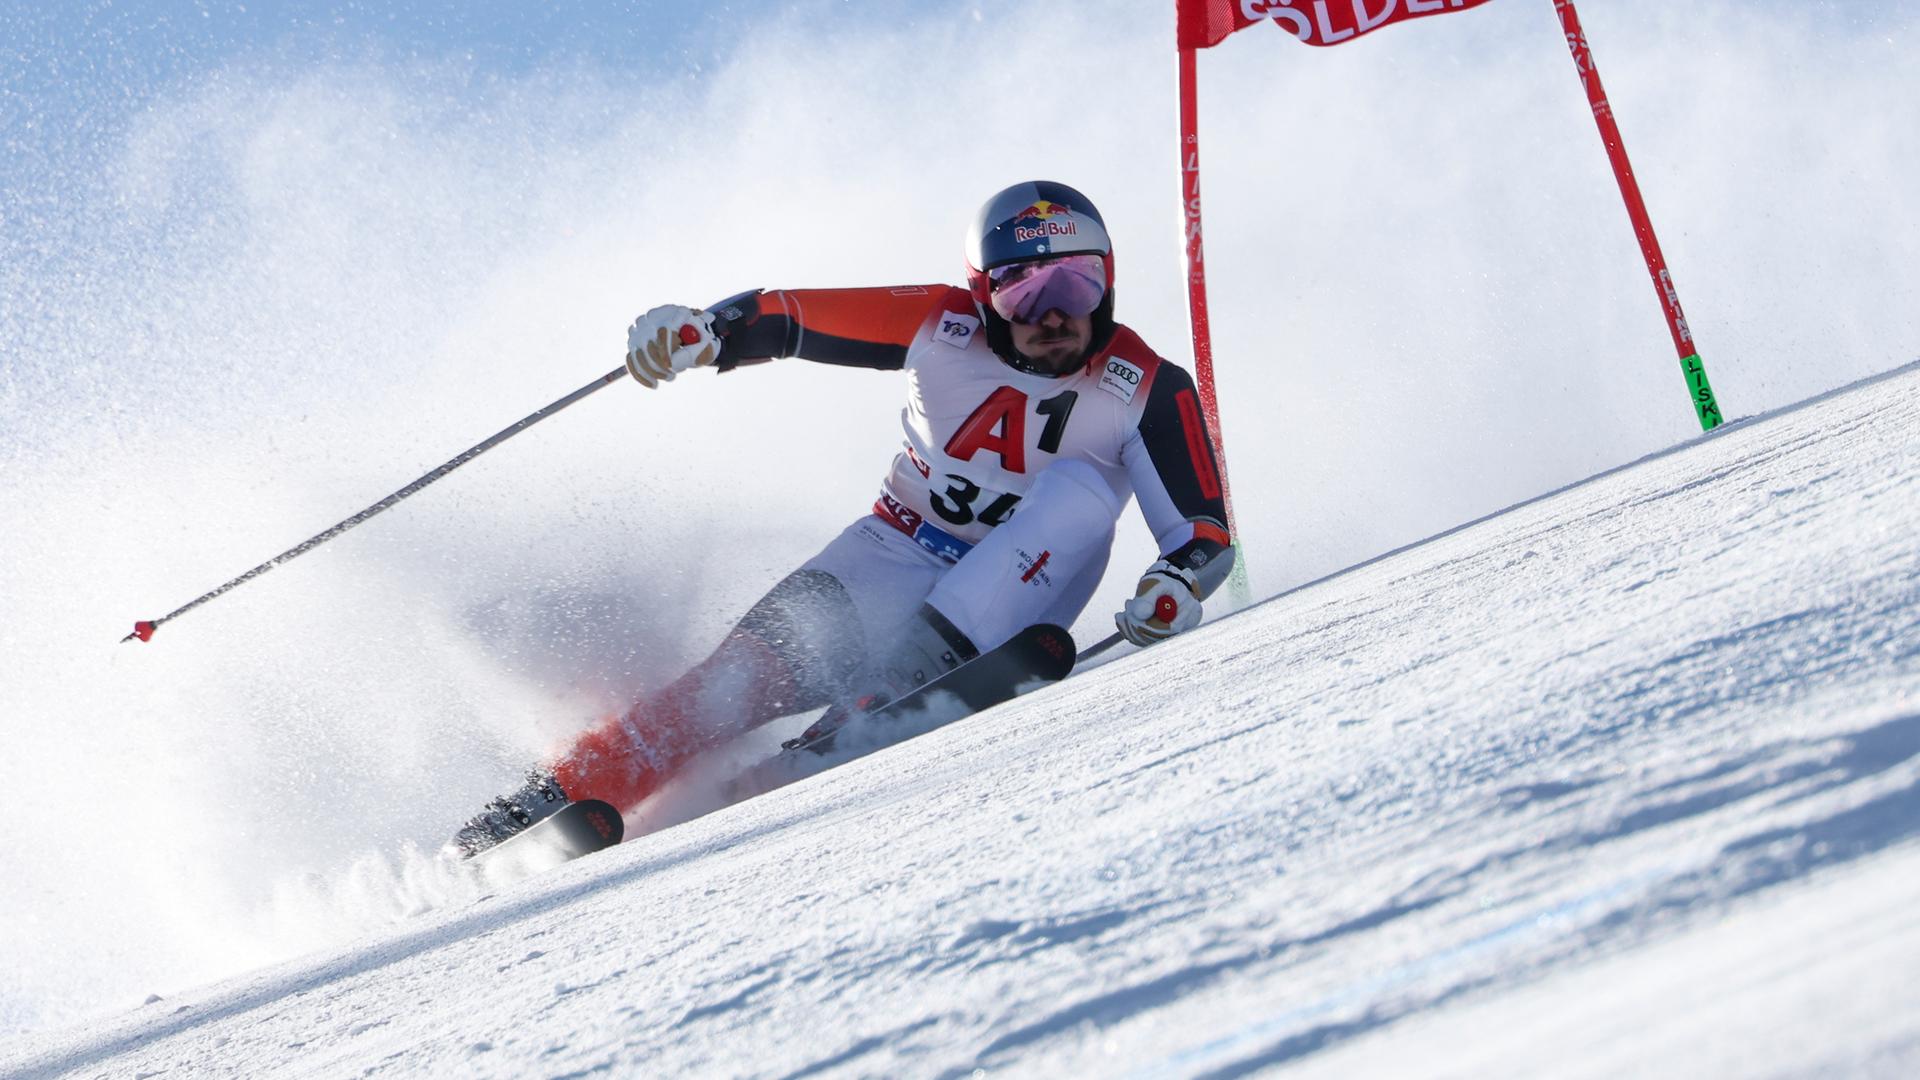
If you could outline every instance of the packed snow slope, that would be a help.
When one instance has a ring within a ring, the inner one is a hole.
[[[151,645],[116,644],[136,619],[162,614],[330,525],[617,363],[631,319],[660,302],[701,303],[751,287],[830,287],[961,280],[963,229],[989,192],[1038,175],[1070,182],[1098,202],[1119,249],[1119,315],[1172,360],[1188,356],[1173,13],[1168,0],[764,0],[479,4],[440,0],[321,5],[121,2],[0,5],[0,650],[0,747],[9,775],[0,863],[0,1040],[36,1036],[357,939],[430,894],[367,861],[439,840],[553,741],[665,684],[706,653],[749,603],[865,511],[900,438],[901,376],[793,361],[676,382],[668,393],[611,387],[364,526],[168,626]],[[1207,51],[1199,72],[1211,316],[1226,450],[1255,598],[1263,599],[1698,435],[1682,376],[1551,3],[1505,0],[1316,51],[1262,26]],[[1920,64],[1920,4],[1810,4],[1802,0],[1606,0],[1581,11],[1654,221],[1726,415],[1752,418],[1920,356]],[[1079,634],[1091,641],[1157,553],[1132,514]],[[114,811],[76,828],[74,799]]]
[[[348,947],[163,1000],[81,1029],[23,1036],[0,1051],[0,1073],[154,1075],[971,1075],[1231,1076],[1289,1066],[1330,1075],[1913,1075],[1920,1067],[1920,920],[1912,905],[1920,842],[1920,365],[1746,422],[1379,559],[825,775],[400,925]]]

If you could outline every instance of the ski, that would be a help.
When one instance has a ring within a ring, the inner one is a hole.
[[[1058,682],[1070,675],[1076,659],[1075,644],[1066,629],[1050,624],[1036,624],[1019,631],[1010,640],[895,700],[865,712],[831,708],[801,735],[782,744],[782,752],[742,773],[727,788],[735,800],[759,795],[900,741],[903,737],[920,734],[1002,703],[1038,685]]]
[[[591,798],[569,804],[521,832],[473,856],[473,864],[480,867],[509,862],[564,862],[617,845],[624,836],[624,824],[621,813],[609,803]]]

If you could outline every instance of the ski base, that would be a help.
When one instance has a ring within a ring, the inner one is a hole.
[[[620,811],[609,803],[592,799],[583,799],[569,804],[522,832],[474,856],[473,864],[484,867],[510,862],[533,863],[557,863],[567,861],[617,845],[624,837],[624,823]]]
[[[1050,624],[1038,624],[1025,628],[1008,641],[899,698],[867,713],[846,713],[833,708],[802,735],[783,744],[782,752],[737,776],[726,791],[731,801],[756,796],[1005,702],[1036,686],[1061,681],[1071,673],[1077,656],[1073,639],[1066,629]]]

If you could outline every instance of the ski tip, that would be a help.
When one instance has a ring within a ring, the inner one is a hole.
[[[561,861],[576,859],[617,845],[624,839],[624,823],[620,811],[609,803],[592,799],[583,799],[569,803],[532,825],[485,848],[470,853],[450,844],[447,850],[462,861],[470,861],[475,865],[497,864],[500,859],[510,864],[531,855],[538,861],[538,852],[544,850]]]
[[[157,627],[153,621],[142,620],[135,623],[133,631],[121,639],[121,644],[136,639],[142,642],[150,641]]]
[[[1071,634],[1064,628],[1053,624],[1036,624],[1025,631],[1032,645],[1053,662],[1048,667],[1059,673],[1052,678],[1064,678],[1072,669],[1077,657],[1076,646]]]
[[[574,804],[581,808],[577,813],[605,848],[621,843],[625,834],[623,817],[619,810],[610,804],[600,800],[586,799]]]

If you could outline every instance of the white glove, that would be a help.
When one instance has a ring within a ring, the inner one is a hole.
[[[719,343],[713,328],[714,318],[712,314],[678,305],[663,305],[654,308],[638,318],[629,330],[626,366],[637,381],[649,388],[673,379],[679,372],[713,364],[718,357]]]
[[[1189,572],[1160,559],[1153,564],[1139,581],[1135,598],[1126,602],[1115,618],[1118,630],[1125,639],[1136,645],[1145,646],[1193,628],[1201,621],[1202,605],[1194,590],[1195,580]]]

